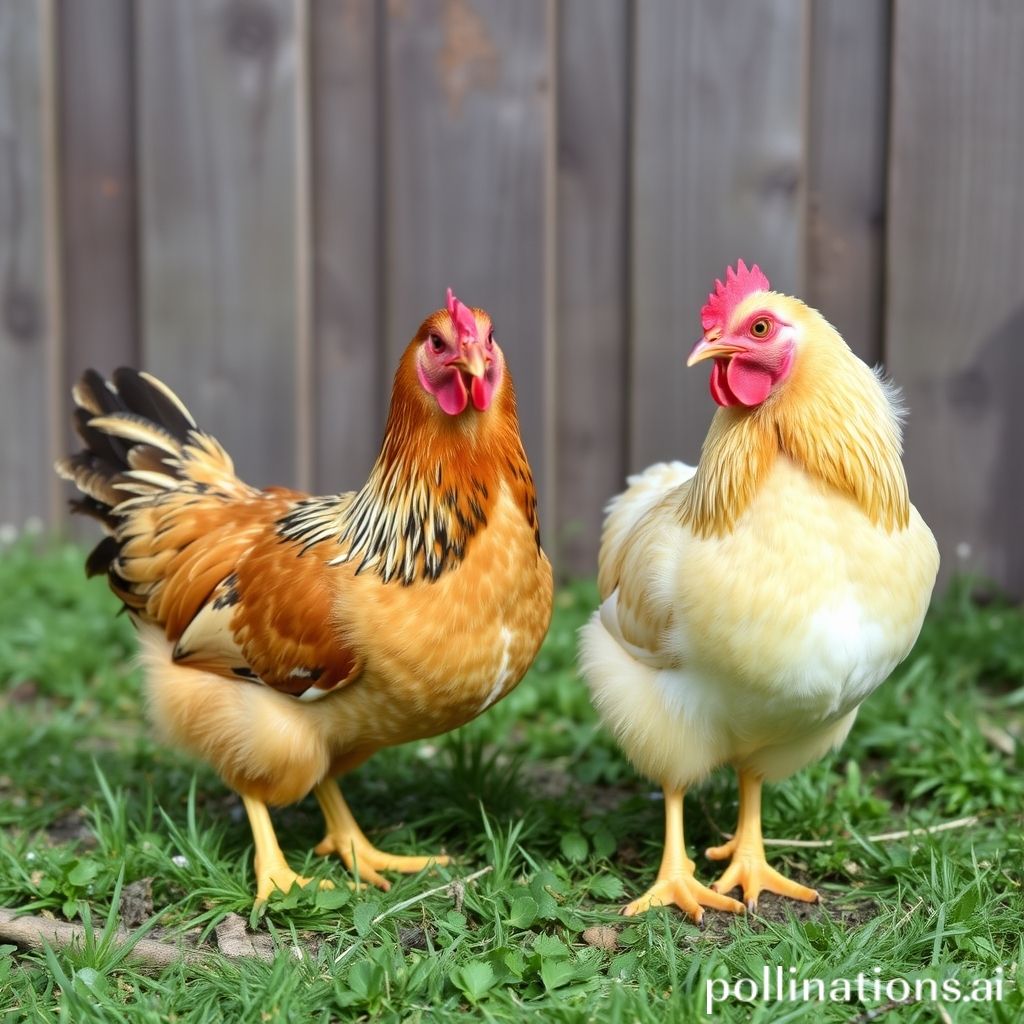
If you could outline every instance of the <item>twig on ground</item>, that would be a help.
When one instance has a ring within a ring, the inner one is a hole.
[[[19,916],[16,910],[0,907],[0,941],[8,941],[27,949],[42,949],[46,944],[57,949],[85,945],[86,931],[82,925],[34,915]],[[129,958],[140,970],[159,971],[178,963],[193,965],[209,964],[218,954],[213,950],[192,949],[176,943],[137,937],[127,929],[119,928],[114,937],[119,944],[133,944]],[[218,929],[219,954],[228,959],[253,958],[269,962],[277,955],[278,949],[266,948],[247,934],[235,935],[240,929],[235,928],[230,937],[231,941],[225,941],[224,929]],[[449,882],[416,895],[385,910],[372,920],[375,924],[432,896],[451,891],[454,883]],[[494,867],[490,865],[458,881],[463,887],[492,871]]]
[[[887,842],[896,841],[916,836],[933,834],[949,830],[972,827],[980,821],[980,816],[969,816],[927,827],[921,827],[867,836],[868,842]],[[788,847],[815,849],[830,848],[837,844],[835,840],[806,840],[782,838],[764,838],[763,842],[765,846]],[[726,839],[734,838],[733,834],[719,830]]]
[[[892,1000],[884,1004],[874,1008],[869,1008],[857,1016],[849,1019],[849,1024],[868,1024],[886,1015],[891,1011],[898,1008],[909,1005],[908,1001]]]
[[[869,841],[878,842],[896,841],[913,836],[931,834],[959,828],[973,827],[981,819],[977,816],[968,816],[962,818],[932,826],[892,832],[867,837]]]
[[[392,906],[379,914],[371,922],[376,925],[388,917],[420,902],[434,895],[446,892],[453,892],[464,891],[464,887],[470,883],[489,873],[493,870],[493,865],[489,865],[464,878],[453,881],[426,891]]]
[[[84,945],[86,934],[84,926],[39,916],[17,916],[17,912],[8,908],[0,908],[0,938],[30,949],[40,949],[47,945],[57,949]],[[160,970],[177,963],[201,964],[210,962],[210,953],[152,939],[143,938],[134,940],[130,958],[138,968]],[[120,943],[132,943],[135,936],[125,929],[117,929],[116,940]]]
[[[463,893],[466,885],[493,871],[493,865],[489,865],[466,877],[435,887],[397,904],[383,911],[372,919],[371,924],[376,925],[390,916],[418,903],[432,896],[447,892],[453,892],[457,882],[460,886]],[[352,952],[360,946],[362,939],[358,939],[336,956],[334,963],[335,967],[346,959]]]
[[[910,908],[896,926],[894,930],[898,932],[911,918],[921,906],[924,903],[923,898],[920,898],[914,906]]]

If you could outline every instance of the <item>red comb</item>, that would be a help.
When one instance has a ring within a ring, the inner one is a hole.
[[[457,298],[450,287],[447,290],[447,307],[460,341],[473,342],[478,341],[478,335],[476,319],[472,311]]]
[[[754,292],[771,290],[769,281],[756,264],[749,270],[741,258],[735,271],[731,266],[727,268],[725,283],[716,279],[714,292],[710,293],[707,301],[701,311],[701,322],[705,332],[717,327],[724,331],[735,307],[748,295]]]

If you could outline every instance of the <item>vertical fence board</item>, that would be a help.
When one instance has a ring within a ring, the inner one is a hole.
[[[628,292],[627,186],[628,182],[629,12],[625,0],[567,0],[561,6],[558,47],[557,334],[557,508],[559,568],[563,574],[594,573],[604,504],[623,487],[626,464],[628,359],[627,340]]]
[[[383,359],[378,272],[379,248],[379,117],[377,8],[374,0],[317,0],[312,9],[314,237],[315,255],[315,357],[314,385],[316,400],[314,481],[318,490],[332,491],[359,486],[366,477],[379,448],[383,427]]]
[[[818,0],[811,4],[810,69],[807,91],[809,126],[807,145],[807,262],[804,298],[823,311],[861,358],[873,364],[882,358],[884,221],[891,0],[865,0],[853,4],[839,0]]]
[[[890,173],[887,298],[887,362],[908,398],[907,463],[913,499],[938,535],[946,573],[966,567],[1024,587],[1024,546],[1020,541],[1020,519],[1024,501],[1024,476],[1021,472],[1024,426],[1018,410],[1024,363],[1024,281],[1020,257],[1024,228],[1021,175],[1024,164],[1024,60],[1024,6],[1009,0],[967,5],[952,0],[901,0],[896,9],[894,45],[894,99]]]
[[[59,11],[61,162],[60,174],[63,217],[63,265],[65,339],[67,343],[65,398],[70,409],[66,388],[89,365],[107,373],[120,364],[136,365],[139,357],[134,126],[133,37],[133,9],[130,0],[91,0],[86,5],[74,0],[61,0]]]
[[[792,292],[799,285],[801,264],[800,216],[804,7],[800,0],[647,0],[637,5],[632,188],[632,341],[630,463],[634,469],[669,457],[695,461],[714,408],[708,393],[708,367],[686,370],[685,357],[700,333],[699,311],[713,281],[739,258],[760,264],[776,288]]]
[[[385,294],[388,381],[399,355],[425,315],[443,305],[445,288],[449,284],[465,302],[488,309],[516,383],[523,437],[539,487],[543,514],[550,503],[548,444],[554,439],[545,397],[550,353],[545,302],[548,127],[552,95],[548,0],[414,0],[396,0],[388,6],[385,149],[387,164]],[[551,536],[554,524],[544,516],[545,535]]]
[[[295,337],[297,323],[295,93],[298,60],[293,5],[285,0],[218,0],[201,4],[188,2],[138,4],[139,140],[141,161],[144,363],[178,390],[202,426],[214,433],[235,457],[238,470],[255,483],[291,483],[296,478]]]
[[[46,5],[0,0],[0,389],[0,524],[11,523],[20,527],[28,517],[48,517],[56,487],[53,481],[49,375],[54,372],[51,334],[56,328],[51,308],[55,299],[47,272],[47,223],[53,212],[47,209],[47,161],[54,157],[48,150],[44,87],[47,56]]]

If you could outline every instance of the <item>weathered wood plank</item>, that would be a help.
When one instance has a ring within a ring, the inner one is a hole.
[[[804,72],[804,6],[801,0],[647,0],[637,5],[632,188],[632,332],[630,463],[635,470],[662,458],[695,461],[714,408],[708,393],[708,369],[685,370],[685,357],[700,331],[699,310],[715,278],[739,258],[759,263],[775,287],[789,292],[798,288],[801,278],[802,246],[800,214],[803,125],[801,100]]]
[[[60,76],[61,195],[63,220],[62,268],[66,349],[65,391],[87,366],[107,373],[120,364],[136,365],[139,357],[138,266],[134,132],[133,7],[131,0],[61,0],[58,9]]]
[[[311,41],[312,45],[315,316],[314,380],[316,405],[314,479],[317,490],[330,491],[356,487],[364,481],[377,453],[383,432],[385,375],[389,382],[394,367],[385,368],[380,317],[381,285],[378,279],[380,250],[379,123],[382,101],[378,87],[379,68],[378,5],[372,0],[319,0],[312,7]]]
[[[865,0],[853,4],[839,0],[818,0],[810,5],[810,74],[807,89],[809,128],[807,143],[807,264],[803,298],[823,311],[861,358],[873,364],[882,357],[884,231],[889,85],[889,29],[892,0]]]
[[[53,392],[59,325],[57,285],[53,275],[52,231],[54,196],[50,187],[53,149],[52,70],[51,5],[3,0],[0,4],[0,482],[0,523],[21,527],[28,518],[49,518],[54,510],[57,486],[51,463],[55,454]]]
[[[896,7],[894,46],[894,97],[889,190],[886,361],[908,399],[907,463],[913,499],[938,536],[946,575],[961,569],[979,570],[1024,593],[1024,548],[1019,539],[1024,498],[1021,453],[1024,449],[1024,423],[1018,411],[1021,382],[1024,378],[1024,280],[1020,260],[1024,205],[1021,201],[1021,169],[1024,165],[1024,60],[1024,6],[1011,0],[965,5],[955,0],[902,0]]]
[[[176,388],[204,427],[218,436],[235,458],[240,474],[256,483],[291,483],[297,480],[296,404],[295,399],[297,306],[296,73],[298,58],[293,4],[285,0],[178,0],[137,5],[138,97],[143,280],[144,364]]]
[[[558,410],[556,419],[558,562],[562,574],[592,574],[595,570],[604,504],[623,488],[626,465],[628,354],[628,250],[627,197],[629,154],[629,70],[630,15],[625,0],[566,0],[560,6],[558,48],[557,335]]]
[[[443,304],[446,285],[451,285],[465,302],[488,309],[516,383],[523,437],[538,485],[545,536],[552,537],[553,463],[548,450],[554,437],[546,390],[553,353],[549,333],[545,275],[550,259],[546,221],[553,156],[550,127],[552,102],[550,0],[414,0],[396,0],[388,5],[385,87],[387,184],[383,289],[389,373],[423,317]]]

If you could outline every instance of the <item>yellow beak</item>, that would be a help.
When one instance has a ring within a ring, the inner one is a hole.
[[[702,338],[695,345],[688,358],[686,366],[691,367],[701,361],[710,358],[729,357],[743,350],[738,346],[722,342],[716,339]]]
[[[482,378],[486,371],[486,360],[480,344],[469,344],[464,347],[461,354],[449,364],[467,373],[472,377]]]

